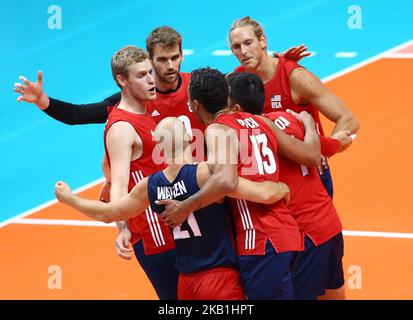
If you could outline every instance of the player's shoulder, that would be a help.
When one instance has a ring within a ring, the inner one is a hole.
[[[197,165],[197,174],[196,172],[197,183],[200,188],[202,188],[203,185],[210,176],[210,173],[209,168],[207,162],[203,161]]]

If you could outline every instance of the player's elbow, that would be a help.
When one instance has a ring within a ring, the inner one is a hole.
[[[110,224],[110,223],[114,222],[114,221],[113,217],[105,213],[103,214],[102,215],[100,219],[100,221],[106,223],[106,224]]]
[[[350,111],[348,111],[342,116],[341,121],[346,124],[347,124],[346,126],[351,132],[352,133],[356,133],[360,128],[360,124],[358,120],[354,114]]]
[[[222,194],[224,195],[233,192],[237,188],[238,184],[238,176],[232,177],[231,177],[225,176],[227,177],[222,177],[224,178],[220,180],[220,187],[222,190]]]
[[[260,202],[263,204],[272,204],[280,200],[280,197],[278,192],[273,192],[271,193],[262,193],[260,196]]]
[[[313,150],[307,154],[307,156],[304,160],[302,164],[308,167],[313,167],[321,165],[321,154],[319,150],[317,151]]]

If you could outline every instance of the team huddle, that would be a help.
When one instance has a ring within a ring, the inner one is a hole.
[[[127,46],[114,53],[111,62],[113,78],[121,91],[98,103],[76,105],[48,97],[43,91],[41,71],[35,84],[20,76],[24,84],[15,83],[15,91],[21,94],[17,100],[34,103],[51,117],[68,124],[105,123],[104,138],[105,155],[102,162],[105,179],[98,202],[75,196],[68,185],[60,181],[55,184],[56,198],[95,220],[116,223],[120,232],[115,242],[118,256],[131,260],[132,250],[160,299],[178,300],[307,299],[345,299],[344,278],[342,263],[344,248],[341,222],[333,204],[333,186],[327,159],[337,153],[347,149],[359,127],[357,119],[338,97],[328,90],[317,77],[296,62],[307,55],[303,46],[293,48],[282,54],[268,55],[266,37],[261,26],[248,16],[235,21],[228,32],[231,49],[241,65],[226,75],[212,68],[200,68],[188,73],[180,72],[182,57],[182,36],[169,26],[158,27],[150,33],[146,41],[146,51],[133,46]],[[329,137],[324,134],[319,112],[336,124]]]

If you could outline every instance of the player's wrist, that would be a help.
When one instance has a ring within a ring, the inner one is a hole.
[[[36,105],[39,109],[44,111],[45,110],[49,107],[50,102],[50,98],[44,93],[42,92],[38,99],[35,103]]]

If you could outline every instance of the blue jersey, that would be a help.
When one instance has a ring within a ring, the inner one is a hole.
[[[229,221],[230,217],[229,209],[226,204],[221,204],[215,203],[190,214],[185,222],[180,226],[173,228],[173,234],[176,246],[176,268],[183,274],[225,266],[237,266],[237,258],[232,237],[232,232]],[[148,180],[148,194],[152,210],[159,214],[163,212],[165,206],[156,205],[155,200],[170,199],[182,201],[196,193],[200,190],[196,176],[198,165],[189,164],[183,166],[180,170],[176,178],[171,182],[167,179],[162,171],[152,174]]]

